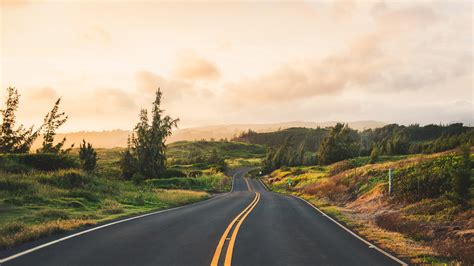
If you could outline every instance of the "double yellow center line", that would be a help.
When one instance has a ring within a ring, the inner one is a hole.
[[[241,213],[237,215],[234,219],[228,226],[221,237],[219,242],[216,248],[212,261],[210,265],[213,266],[217,266],[219,262],[221,255],[223,249],[227,241],[229,241],[228,243],[224,261],[225,266],[231,266],[232,256],[233,250],[238,232],[243,222],[249,214],[255,207],[258,203],[260,199],[260,193],[256,192],[255,198]],[[230,237],[228,237],[231,231],[235,224],[236,225]]]

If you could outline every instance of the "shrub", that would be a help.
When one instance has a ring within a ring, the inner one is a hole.
[[[335,175],[344,171],[354,168],[355,166],[353,162],[349,160],[345,160],[332,164],[330,167],[330,172],[329,170],[330,175]]]
[[[85,171],[90,172],[92,172],[95,168],[97,164],[97,154],[96,152],[90,143],[86,143],[84,139],[83,142],[80,146],[79,155],[81,162],[82,167]]]
[[[399,199],[409,202],[413,202],[428,198],[435,198],[447,193],[453,192],[453,179],[458,167],[460,159],[452,155],[448,155],[432,159],[434,160],[425,161],[413,166],[402,169],[394,172],[394,196]]]
[[[43,176],[40,180],[40,182],[57,186],[63,188],[77,188],[84,187],[92,181],[91,177],[87,175],[84,175],[81,171],[77,170],[64,170],[57,172],[53,173],[49,173],[48,175]]]
[[[79,165],[77,161],[72,157],[65,154],[0,154],[0,169],[9,172],[22,172],[33,169],[43,171],[53,171],[62,169],[66,169],[77,168]]]
[[[20,192],[23,194],[31,194],[34,190],[35,189],[34,185],[29,182],[28,181],[10,177],[0,178],[0,190],[12,192]]]
[[[8,156],[0,156],[0,169],[6,172],[11,173],[24,173],[28,172],[32,170],[32,168],[25,165],[21,164],[17,161],[7,157]]]
[[[195,178],[178,178],[156,179],[150,179],[145,182],[154,187],[168,189],[180,189],[203,190],[215,192],[224,191],[230,188],[231,183],[230,178],[224,176],[218,175],[211,175],[207,176],[203,176]]]
[[[166,169],[160,173],[159,178],[165,178],[182,177],[186,177],[186,174],[180,170],[178,169],[177,169],[170,168]]]

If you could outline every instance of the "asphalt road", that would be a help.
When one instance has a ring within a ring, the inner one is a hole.
[[[165,265],[208,265],[212,264],[256,265],[401,265],[399,263],[364,243],[318,212],[304,201],[294,197],[268,192],[258,180],[243,178],[248,169],[242,169],[235,172],[233,191],[210,200],[166,212],[159,213],[109,226],[64,240],[4,262],[0,265]],[[0,252],[0,258],[6,258],[45,243],[68,236],[66,234],[34,242],[12,249]]]

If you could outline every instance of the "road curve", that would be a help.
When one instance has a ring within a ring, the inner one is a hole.
[[[226,264],[240,265],[400,265],[396,261],[371,248],[366,244],[353,236],[319,213],[308,204],[294,197],[268,192],[258,180],[243,178],[248,169],[242,169],[234,172],[233,192],[197,204],[112,225],[65,240],[1,263],[2,265],[210,265],[217,253],[219,253],[216,262],[220,265]],[[3,259],[47,242],[59,239],[69,234],[65,234],[23,245],[16,248],[0,252],[0,258]],[[217,252],[220,241],[222,242],[221,252]],[[228,228],[228,236],[224,235]]]

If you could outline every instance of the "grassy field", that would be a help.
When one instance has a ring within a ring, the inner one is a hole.
[[[197,150],[205,155],[210,154],[214,148],[218,153],[225,159],[234,159],[239,158],[248,159],[257,158],[261,158],[265,157],[266,149],[264,146],[245,143],[240,142],[220,141],[178,141],[180,142],[175,142],[168,145],[167,155],[171,158],[184,158],[188,155],[190,151]]]
[[[144,185],[136,185],[129,181],[103,178],[89,175],[79,170],[73,169],[44,173],[12,174],[0,173],[0,248],[5,248],[45,236],[104,221],[160,209],[164,209],[200,201],[211,196],[206,192],[182,190],[166,190]]]
[[[416,264],[447,263],[473,263],[473,251],[474,211],[468,206],[459,204],[450,193],[443,193],[439,195],[421,198],[422,192],[406,191],[400,187],[397,193],[389,196],[387,172],[389,168],[394,169],[395,185],[403,186],[410,180],[420,180],[424,184],[437,183],[449,180],[460,158],[447,152],[442,154],[389,157],[385,157],[376,164],[367,164],[369,158],[360,158],[336,163],[326,167],[295,167],[279,169],[264,177],[264,181],[272,190],[282,193],[290,193],[303,197],[317,206],[323,211],[341,221],[364,237]],[[473,198],[474,188],[472,185],[470,206],[474,205]],[[288,185],[288,178],[293,182],[290,188]]]
[[[97,149],[98,157],[98,165],[95,171],[90,174],[78,169],[70,169],[45,172],[39,171],[31,171],[16,174],[0,171],[0,249],[13,246],[36,239],[61,232],[118,218],[187,204],[207,199],[214,193],[229,191],[231,186],[231,178],[227,176],[206,164],[201,165],[197,174],[195,165],[173,165],[172,168],[184,170],[188,174],[193,172],[194,176],[151,179],[139,183],[123,180],[120,176],[119,160],[122,147],[113,149]],[[171,158],[177,158],[194,148],[209,152],[215,148],[227,159],[254,163],[259,161],[255,157],[262,156],[264,150],[260,146],[236,143],[212,142],[183,142],[170,145],[169,153]],[[71,152],[71,156],[77,157],[77,148]],[[236,162],[233,166],[240,165]]]

